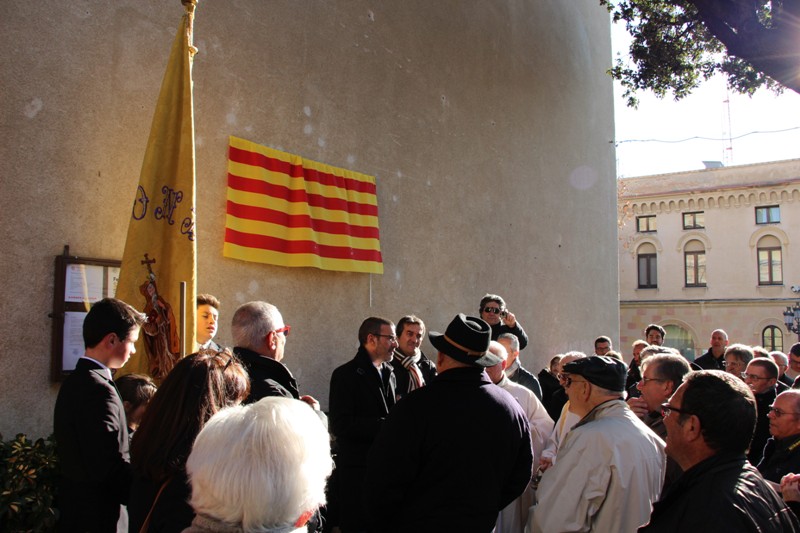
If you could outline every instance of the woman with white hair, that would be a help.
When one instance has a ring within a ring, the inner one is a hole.
[[[191,526],[183,533],[249,533],[284,533],[305,531],[306,522],[325,501],[325,483],[333,468],[328,432],[312,409],[302,401],[280,397],[268,397],[252,404],[224,409],[213,416],[198,435],[186,466],[192,489],[191,504],[197,514]]]

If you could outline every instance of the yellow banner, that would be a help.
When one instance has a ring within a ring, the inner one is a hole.
[[[195,203],[195,154],[191,68],[194,49],[191,43],[194,5],[187,5],[185,14],[173,44],[154,115],[132,210],[116,296],[146,313],[149,319],[141,331],[136,352],[118,374],[140,373],[149,375],[160,382],[179,359],[182,347],[187,354],[195,351],[196,277]],[[180,330],[180,282],[186,282],[186,334]]]

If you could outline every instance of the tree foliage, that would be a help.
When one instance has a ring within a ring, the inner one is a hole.
[[[785,87],[800,93],[800,0],[599,0],[610,12],[615,23],[624,23],[632,38],[628,61],[618,58],[609,73],[622,83],[629,106],[637,106],[636,92],[650,88],[660,98],[671,92],[676,100],[685,97],[703,81],[718,73],[727,76],[729,86],[737,92],[751,94],[762,86],[779,92]]]

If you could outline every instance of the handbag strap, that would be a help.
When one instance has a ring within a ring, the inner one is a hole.
[[[162,493],[171,480],[171,477],[165,480],[161,486],[141,527],[138,533],[147,533],[153,512],[155,508],[159,498]]]

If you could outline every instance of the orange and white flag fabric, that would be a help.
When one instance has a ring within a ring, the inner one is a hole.
[[[223,255],[230,258],[290,267],[315,267],[327,270],[383,274],[383,266],[380,245],[375,177],[313,161],[235,137],[230,137],[229,150],[226,229]]]
[[[196,279],[195,202],[195,152],[191,69],[194,50],[191,41],[194,1],[186,1],[186,11],[172,47],[151,127],[129,225],[116,296],[149,315],[147,322],[142,328],[136,352],[118,374],[139,373],[148,374],[158,381],[164,378],[180,357],[182,347],[188,353],[194,350]],[[187,283],[185,307],[186,311],[186,335],[179,329],[180,284],[183,280]]]

